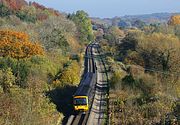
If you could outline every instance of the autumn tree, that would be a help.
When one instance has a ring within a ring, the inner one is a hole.
[[[29,58],[35,55],[43,55],[44,53],[44,51],[40,44],[38,42],[32,43],[29,39],[28,35],[22,32],[18,32],[9,30],[1,30],[0,33],[0,56],[5,57],[10,57],[14,58],[18,60],[17,63],[17,78],[20,85],[19,67],[19,61],[23,59]]]
[[[179,66],[178,59],[179,61],[179,55],[178,57],[180,43],[178,38],[172,35],[165,35],[161,33],[152,33],[154,34],[147,35],[143,35],[137,39],[138,43],[137,48],[136,50],[140,52],[143,55],[146,65],[146,66],[151,67],[164,71],[170,71],[175,72],[177,69],[175,67]],[[148,64],[149,62],[149,65],[146,64]]]
[[[23,6],[27,5],[27,2],[24,0],[0,0],[0,2],[4,4],[10,8],[12,10],[18,10],[22,8]]]
[[[169,25],[180,25],[180,15],[173,15],[168,22]]]
[[[18,32],[9,30],[1,30],[0,33],[0,56],[6,57],[7,56],[18,59],[28,58],[34,55],[43,55],[44,52],[42,47],[41,46],[38,42],[33,43],[29,41],[29,39],[28,35],[22,32]]]
[[[132,63],[133,62],[144,67],[144,66],[149,69],[155,69],[166,72],[174,72],[178,71],[176,69],[178,65],[179,67],[179,63],[177,60],[179,59],[179,55],[178,57],[180,43],[178,38],[174,35],[170,34],[157,33],[147,34],[142,33],[144,32],[138,31],[129,31],[129,33],[123,40],[121,45],[119,49],[121,53],[122,54],[127,57],[123,58],[128,60],[125,61],[129,62],[128,61]]]

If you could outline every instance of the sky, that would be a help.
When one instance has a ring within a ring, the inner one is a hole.
[[[180,12],[180,0],[25,0],[28,1],[34,1],[39,3],[47,7],[52,8],[53,8],[60,11],[61,12],[72,13],[77,11],[78,10],[82,10],[86,11],[89,15],[91,17],[109,18],[117,16],[132,15],[147,14],[165,12]]]

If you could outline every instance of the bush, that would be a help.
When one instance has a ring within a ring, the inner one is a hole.
[[[12,12],[8,7],[1,3],[0,4],[0,17],[4,17],[8,16],[12,14]]]

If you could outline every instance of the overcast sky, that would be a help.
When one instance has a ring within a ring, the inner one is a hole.
[[[28,1],[35,1],[47,7],[53,8],[59,10],[60,12],[64,12],[69,13],[75,12],[78,10],[84,10],[92,17],[100,17],[102,18],[107,17],[111,17],[128,15],[143,14],[147,14],[163,12],[180,12],[180,0],[25,0]]]

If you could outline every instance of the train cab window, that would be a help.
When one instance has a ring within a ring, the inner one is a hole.
[[[86,98],[75,98],[74,101],[74,105],[87,105],[87,101]]]

